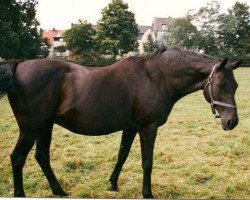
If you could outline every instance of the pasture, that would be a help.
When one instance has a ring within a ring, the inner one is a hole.
[[[204,99],[201,91],[192,94],[180,100],[175,106],[166,124],[159,129],[155,145],[154,158],[154,166],[152,176],[152,189],[156,198],[227,198],[250,199],[250,95],[250,68],[241,68],[234,71],[239,86],[236,95],[240,124],[232,131],[226,132],[221,129],[220,119],[214,119],[209,105]],[[124,166],[119,181],[119,192],[110,192],[106,189],[109,187],[109,177],[116,162],[121,137],[121,133],[114,133],[108,136],[92,137],[76,135],[58,126],[54,126],[51,150],[51,165],[63,188],[71,197],[90,198],[141,198],[142,176],[140,147],[138,135],[136,138],[127,161]],[[13,149],[18,137],[18,128],[6,97],[0,99],[0,197],[13,197],[12,171],[9,156]],[[46,179],[34,158],[34,148],[29,155],[24,168],[24,186],[27,197],[53,197],[52,193]]]

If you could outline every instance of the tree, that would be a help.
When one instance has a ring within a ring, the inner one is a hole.
[[[159,47],[157,42],[153,40],[153,38],[151,34],[149,34],[147,38],[147,42],[142,44],[144,45],[143,46],[144,52],[152,52],[158,49]]]
[[[128,10],[128,4],[123,2],[123,0],[113,0],[110,4],[102,10],[102,17],[99,21],[97,27],[97,37],[102,53],[107,54],[112,54],[115,58],[117,55],[121,55],[130,51],[134,51],[138,48],[137,37],[139,31],[138,26],[135,21],[134,14]]]
[[[65,55],[63,54],[67,51],[66,46],[62,45],[54,47],[54,51],[59,53],[60,58],[61,57]]]
[[[0,15],[0,56],[6,58],[17,58],[26,59],[38,57],[37,56],[39,52],[40,42],[40,36],[37,30],[37,27],[39,24],[35,17],[36,13],[36,9],[35,8],[36,4],[37,4],[35,0],[25,0],[21,1],[9,0],[1,0],[0,9],[1,10]]]
[[[95,52],[96,44],[95,37],[96,31],[93,29],[91,24],[86,21],[82,21],[80,19],[78,24],[76,24],[72,25],[71,29],[67,30],[64,34],[64,39],[66,42],[66,48],[70,50],[76,55],[81,56],[79,57],[90,58]]]
[[[197,28],[191,23],[191,18],[187,17],[183,18],[176,19],[173,23],[174,24],[169,25],[168,30],[167,28],[166,38],[168,45],[173,46],[178,46],[191,49],[196,49],[197,47],[197,38],[199,35]]]
[[[206,7],[202,7],[196,12],[189,12],[186,16],[186,18],[176,20],[174,24],[169,27],[167,34],[170,44],[179,45],[184,47],[196,49],[202,51],[207,54],[224,57],[226,56],[235,57],[245,57],[249,56],[250,50],[250,19],[249,6],[243,3],[236,2],[234,6],[225,13],[221,14],[219,11],[220,9],[220,5],[218,1],[212,0]]]
[[[208,54],[215,55],[218,53],[218,47],[216,31],[218,26],[217,21],[219,14],[220,4],[215,0],[210,1],[205,7],[201,7],[197,12],[191,10],[187,13],[186,17],[177,19],[173,24],[171,24],[167,30],[166,39],[169,45],[180,46],[186,48],[198,50]]]
[[[232,9],[229,9],[229,14],[222,14],[219,19],[218,36],[219,34],[219,42],[221,45],[221,49],[220,47],[221,54],[225,55],[228,54],[234,57],[239,56],[245,56],[249,54],[250,52],[250,19],[249,6],[243,3],[236,2]]]
[[[47,58],[49,54],[50,50],[49,52],[49,49],[51,45],[48,38],[46,36],[45,38],[41,38],[40,41],[40,50],[38,56],[40,58]],[[40,30],[40,34],[43,35],[41,34],[43,30],[41,29]]]
[[[0,4],[0,11],[1,9],[0,16],[0,57],[7,58],[14,58],[18,57],[18,54],[20,43],[19,37],[17,32],[15,29],[19,22],[18,16],[20,15],[19,7],[17,3],[13,0],[2,0]]]
[[[198,33],[196,37],[196,45],[198,50],[202,50],[204,53],[212,55],[217,55],[218,53],[218,44],[217,40],[218,34],[217,36],[218,21],[219,15],[220,5],[217,0],[213,0],[210,2],[208,2],[206,6],[199,9],[197,13],[195,13],[192,15],[188,14],[188,15],[192,21],[197,27]]]

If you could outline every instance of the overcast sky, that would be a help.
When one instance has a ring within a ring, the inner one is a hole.
[[[54,28],[59,29],[66,29],[70,28],[71,23],[76,23],[80,19],[84,19],[93,24],[95,24],[101,17],[101,10],[111,2],[111,0],[38,0],[37,11],[37,17],[41,24],[41,28],[46,29],[50,29]],[[206,3],[210,0],[124,0],[124,2],[127,2],[129,6],[129,10],[134,13],[137,24],[142,25],[151,25],[154,17],[178,17],[185,16],[188,10],[193,9],[197,9],[203,6],[206,6]],[[235,0],[219,0],[223,12],[225,12],[235,4]],[[237,0],[242,3],[246,3],[250,6],[250,0]]]

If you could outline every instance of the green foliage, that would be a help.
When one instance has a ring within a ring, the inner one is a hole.
[[[189,15],[190,19],[195,23],[193,24],[197,24],[198,34],[196,34],[195,41],[195,45],[197,49],[202,51],[207,54],[213,55],[217,55],[218,53],[218,48],[217,37],[216,33],[219,14],[220,5],[217,0],[213,0],[210,2],[208,2],[206,6],[199,9],[197,13],[192,14],[194,15]]]
[[[48,38],[46,36],[45,38],[41,38],[40,41],[41,44],[39,45],[43,46],[47,46],[49,49],[51,46],[51,45]],[[43,30],[39,31],[42,32],[42,31]]]
[[[57,52],[62,53],[66,52],[67,48],[66,50],[66,47],[63,45],[55,47],[54,46],[54,50]]]
[[[246,58],[250,52],[250,19],[249,6],[243,3],[236,2],[234,6],[226,13],[220,14],[220,4],[215,0],[211,0],[205,7],[201,7],[197,12],[191,11],[187,14],[185,18],[177,19],[169,28],[167,32],[167,40],[170,45],[175,45],[183,47],[188,48],[199,50],[207,54],[224,57],[225,56]]]
[[[136,50],[138,46],[137,40],[137,36],[139,31],[137,27],[138,27],[135,21],[134,14],[128,10],[128,4],[123,2],[123,0],[113,0],[110,4],[102,10],[102,18],[99,20],[97,28],[97,37],[100,48],[102,53],[112,55],[116,58],[116,55],[121,55],[130,51]]]
[[[169,26],[167,30],[166,37],[167,43],[171,46],[180,46],[186,48],[192,49],[196,49],[196,41],[199,33],[198,32],[197,28],[191,23],[191,19],[187,17],[185,18],[181,18],[177,19],[170,25]]]
[[[152,52],[158,49],[159,47],[157,42],[153,40],[152,36],[153,35],[149,34],[147,40],[147,42],[142,44],[144,45],[143,46],[144,52]]]
[[[76,55],[81,57],[90,58],[92,57],[95,52],[95,48],[96,44],[95,38],[94,38],[96,33],[91,24],[86,21],[81,21],[80,19],[78,24],[74,24],[71,28],[64,33],[64,39],[67,45],[66,48],[70,50]]]
[[[106,54],[107,55],[113,55],[115,60],[116,55],[121,55],[128,52],[137,50],[138,45],[137,40],[138,30],[136,22],[135,24],[134,14],[128,10],[128,5],[121,0],[113,0],[109,5],[102,10],[102,17],[98,23],[97,27],[95,30],[92,25],[86,21],[79,20],[79,24],[74,24],[71,28],[64,33],[64,39],[67,44],[66,48],[73,52],[81,61],[83,58],[85,63],[93,62],[93,63],[101,61],[100,55]]]
[[[7,59],[13,58],[26,59],[33,58],[37,57],[39,51],[40,41],[40,36],[37,31],[37,27],[39,24],[35,17],[36,13],[35,7],[37,3],[36,4],[36,0],[26,0],[22,1],[8,0],[1,0],[0,9],[1,10],[0,15],[0,57],[3,57]]]
[[[0,33],[1,31],[0,38],[0,57],[7,58],[7,59],[12,58],[17,58],[18,56],[19,49],[20,45],[20,41],[17,33],[13,32],[12,30],[6,22],[0,22],[1,23],[0,28]]]
[[[103,57],[97,53],[98,54],[94,55],[94,59],[89,59],[83,58],[85,59],[79,59],[75,61],[72,62],[79,64],[83,66],[94,67],[98,66],[103,67],[110,65],[118,61],[113,57],[111,58],[105,58]]]
[[[38,56],[38,57],[43,58],[47,58],[49,54],[49,49],[51,45],[49,42],[49,40],[50,39],[41,37],[40,40],[40,50]],[[41,34],[42,30],[42,28],[40,31]]]
[[[222,54],[228,54],[232,56],[233,57],[248,55],[250,52],[250,17],[249,8],[246,4],[242,4],[238,2],[236,2],[234,6],[229,10],[229,14],[228,15],[224,14],[221,15],[219,21],[220,24],[218,29],[218,33],[219,37],[218,40],[222,45],[222,49],[221,47]]]

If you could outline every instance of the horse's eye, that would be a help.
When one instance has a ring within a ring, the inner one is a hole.
[[[218,82],[217,87],[221,88],[225,86],[225,83],[219,83]]]

